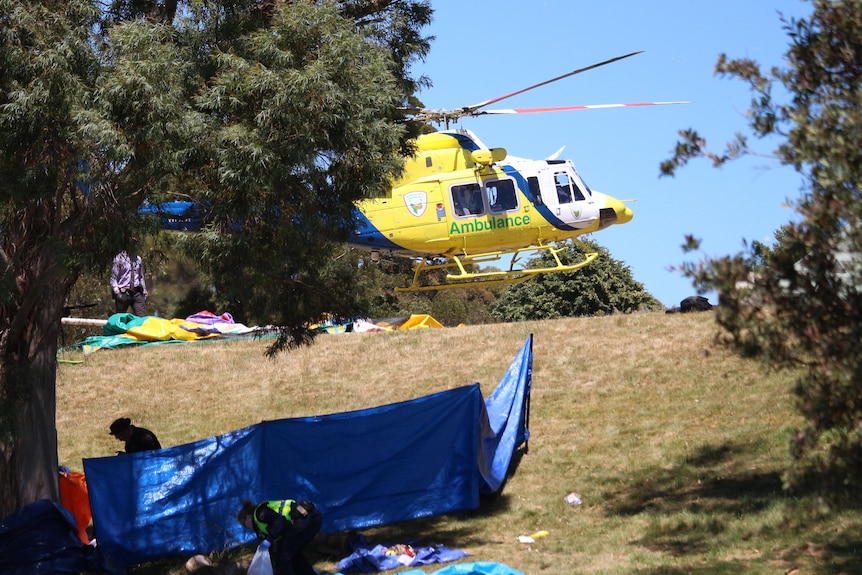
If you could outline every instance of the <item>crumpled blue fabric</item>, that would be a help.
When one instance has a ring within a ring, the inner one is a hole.
[[[442,546],[418,546],[411,542],[404,543],[411,546],[415,555],[409,563],[402,563],[400,556],[387,554],[387,550],[393,545],[385,545],[381,544],[371,545],[363,535],[358,535],[352,543],[353,553],[339,562],[336,568],[343,573],[373,573],[405,566],[414,566],[454,561],[468,555],[464,550],[455,550]]]
[[[483,561],[485,562],[467,562],[445,567],[436,571],[429,575],[524,575],[523,573],[511,567],[501,563]]]
[[[74,517],[70,512],[55,502],[44,499],[30,504],[17,512],[0,520],[0,572],[4,575],[49,575],[74,574],[97,571],[104,572],[99,564],[95,548],[83,544],[78,535]]]

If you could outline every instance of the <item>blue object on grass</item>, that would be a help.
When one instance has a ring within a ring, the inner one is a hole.
[[[339,561],[336,568],[343,573],[372,573],[402,567],[406,565],[415,566],[454,561],[468,555],[464,550],[454,550],[444,546],[418,546],[410,542],[402,545],[409,545],[414,555],[408,562],[404,556],[392,552],[393,545],[371,545],[364,536],[358,535],[352,544],[353,552],[347,557]]]
[[[83,544],[78,535],[78,531],[73,514],[61,506],[44,498],[29,505],[0,521],[0,572],[4,575],[59,575],[63,574],[76,575],[85,572],[103,571],[94,548]]]
[[[498,492],[504,481],[515,449],[528,438],[527,418],[532,369],[532,336],[530,336],[491,396],[484,401],[478,382],[411,400],[352,412],[269,421],[188,444],[151,451],[83,460],[99,551],[118,565],[132,565],[169,557],[182,557],[222,550],[253,541],[254,535],[240,526],[235,516],[242,500],[307,499],[314,502],[323,515],[323,532],[345,531],[477,508],[481,492]]]

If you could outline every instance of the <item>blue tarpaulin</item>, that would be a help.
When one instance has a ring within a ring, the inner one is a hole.
[[[188,201],[169,201],[155,204],[146,202],[139,209],[139,213],[144,214],[152,214],[158,216],[161,224],[165,229],[187,231],[197,231],[201,229],[203,223],[203,219],[201,207],[196,203]]]
[[[445,567],[427,574],[420,570],[413,570],[401,572],[399,575],[524,575],[523,573],[515,569],[504,564],[492,562],[468,562]]]
[[[68,511],[54,502],[44,499],[35,502],[0,521],[0,572],[4,575],[58,575],[63,574],[76,575],[83,572],[92,572],[100,569],[95,549],[82,543],[78,535],[74,516]]]
[[[263,500],[288,498],[312,500],[323,513],[323,531],[330,532],[362,528],[479,507],[480,492],[495,492],[503,483],[515,449],[528,439],[527,416],[532,369],[532,340],[530,336],[491,396],[484,401],[477,383],[403,402],[338,414],[267,421],[226,434],[162,450],[83,460],[99,550],[115,564],[132,565],[170,556],[185,556],[220,550],[254,540],[253,534],[243,529],[234,517],[242,499]]]

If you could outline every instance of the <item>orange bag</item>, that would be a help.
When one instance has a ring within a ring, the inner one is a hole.
[[[85,545],[90,542],[87,532],[87,528],[92,518],[87,486],[84,473],[72,471],[66,472],[61,470],[59,478],[59,487],[61,502],[64,508],[70,511],[75,517],[79,537]]]

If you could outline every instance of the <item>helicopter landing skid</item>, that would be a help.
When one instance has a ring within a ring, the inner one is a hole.
[[[597,252],[588,252],[586,246],[575,239],[574,243],[584,249],[584,259],[574,264],[563,264],[558,255],[567,246],[557,247],[550,245],[543,245],[509,251],[491,252],[473,255],[467,254],[448,256],[446,261],[433,263],[423,259],[417,264],[411,285],[407,287],[396,287],[395,292],[408,292],[427,291],[476,286],[489,286],[519,283],[544,273],[575,271],[589,264],[599,256]],[[532,268],[518,267],[517,264],[521,254],[548,251],[556,262],[554,266]],[[468,271],[465,265],[471,265],[498,260],[507,255],[513,256],[508,270],[478,271]],[[449,283],[434,285],[420,285],[419,278],[431,270],[456,268],[458,273],[448,273],[445,278]]]

